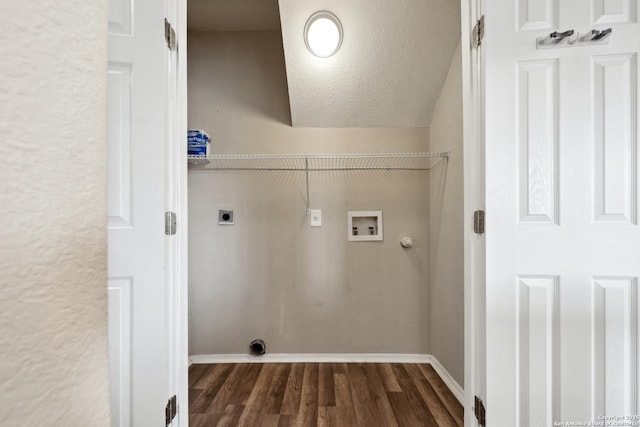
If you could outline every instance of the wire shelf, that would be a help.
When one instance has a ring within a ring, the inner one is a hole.
[[[449,152],[436,152],[434,153],[381,153],[359,154],[320,154],[298,155],[284,155],[266,154],[244,155],[236,154],[230,155],[188,156],[189,168],[193,170],[226,170],[287,171],[336,171],[359,170],[404,170],[427,171],[448,160]]]

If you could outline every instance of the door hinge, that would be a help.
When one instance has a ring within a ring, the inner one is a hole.
[[[168,401],[168,402],[165,409],[165,427],[169,426],[171,424],[177,413],[177,399],[176,395],[173,395]]]
[[[473,224],[475,233],[480,235],[485,233],[485,211],[483,210],[478,210],[474,212]]]
[[[474,413],[479,425],[482,426],[486,426],[486,411],[484,405],[482,401],[478,396],[474,396]]]
[[[176,213],[170,211],[166,211],[168,212],[165,212],[165,234],[168,235],[172,235],[176,234],[177,228]]]
[[[472,44],[474,48],[478,48],[481,44],[484,36],[484,16],[485,15],[481,16],[479,20],[477,20],[476,24],[473,28],[472,33]]]
[[[165,32],[165,38],[168,48],[172,51],[174,51],[176,46],[176,35],[175,31],[172,26],[166,18],[165,19],[165,26],[164,24]]]

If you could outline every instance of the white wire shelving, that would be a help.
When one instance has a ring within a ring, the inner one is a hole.
[[[428,171],[448,161],[449,152],[423,152],[421,153],[378,153],[356,154],[266,154],[223,154],[204,156],[188,156],[189,169],[193,170],[214,171],[299,171],[305,173],[306,183],[306,190],[307,214],[310,214],[309,173],[319,171]]]
[[[448,160],[449,152],[423,153],[379,153],[357,154],[257,154],[226,154],[203,156],[188,156],[189,168],[193,170],[227,170],[288,171],[337,171],[360,170],[429,170]]]

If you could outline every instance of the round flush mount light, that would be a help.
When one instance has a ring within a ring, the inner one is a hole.
[[[324,58],[329,57],[336,53],[341,46],[343,35],[343,31],[342,26],[338,18],[330,12],[326,11],[318,11],[307,20],[304,31],[304,37],[305,43],[309,51],[316,56]]]

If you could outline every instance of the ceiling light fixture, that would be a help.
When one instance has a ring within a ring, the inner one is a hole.
[[[311,16],[307,21],[304,30],[304,37],[305,43],[309,51],[316,56],[324,58],[329,57],[336,53],[341,46],[343,35],[343,31],[342,26],[338,18],[330,12],[326,11],[318,11]]]

